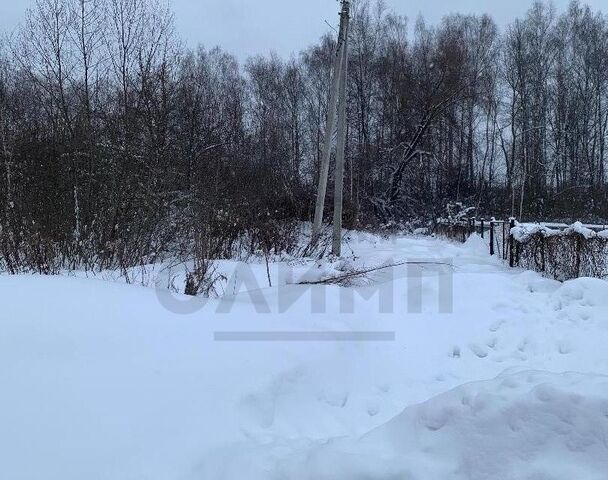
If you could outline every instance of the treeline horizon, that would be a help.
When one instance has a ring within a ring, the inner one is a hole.
[[[38,0],[15,35],[0,39],[0,268],[15,272],[30,269],[47,272],[63,268],[122,268],[154,261],[168,251],[203,259],[230,256],[238,249],[279,253],[293,247],[297,222],[312,220],[336,37],[331,32],[293,58],[284,59],[274,54],[250,58],[241,66],[235,56],[219,48],[184,47],[174,26],[172,10],[153,0]],[[414,24],[384,8],[381,2],[360,0],[353,3],[350,43],[345,191],[345,227],[358,228],[423,224],[442,215],[450,201],[477,208],[477,215],[513,215],[523,219],[607,220],[606,145],[608,122],[608,17],[576,1],[563,13],[545,2],[534,3],[525,17],[517,19],[501,31],[489,15],[448,15],[435,26],[418,17]],[[331,216],[331,180],[325,215]]]

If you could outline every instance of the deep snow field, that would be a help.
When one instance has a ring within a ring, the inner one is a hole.
[[[221,268],[231,280],[222,299],[200,302],[152,288],[79,277],[0,276],[0,480],[277,480],[282,479],[347,480],[608,480],[608,281],[583,278],[561,284],[533,273],[509,268],[488,254],[482,239],[473,236],[464,246],[428,237],[397,237],[386,239],[361,234],[349,242],[355,257],[347,262],[358,269],[410,261],[436,262],[410,267],[404,265],[375,272],[361,286],[285,285],[301,279],[313,280],[344,268],[344,262],[332,265],[291,262],[292,280],[285,275],[287,265],[271,264],[271,288],[263,262],[235,271],[237,262],[222,262]],[[300,332],[395,332],[395,341],[252,341],[220,341],[227,332]]]

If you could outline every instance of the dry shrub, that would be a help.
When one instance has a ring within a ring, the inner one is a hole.
[[[608,239],[596,236],[588,238],[578,232],[563,233],[552,235],[545,235],[542,231],[532,235],[524,242],[514,241],[516,265],[543,273],[547,276],[562,281],[582,277],[605,278],[608,274]]]

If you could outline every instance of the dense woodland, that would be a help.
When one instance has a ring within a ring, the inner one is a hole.
[[[31,269],[47,273],[59,268],[122,268],[154,261],[168,251],[203,259],[233,255],[236,248],[267,252],[288,250],[294,241],[296,224],[312,219],[336,37],[333,31],[292,59],[257,56],[240,65],[232,54],[219,48],[185,48],[175,30],[171,11],[151,0],[38,0],[17,32],[0,40],[0,268],[13,272]],[[354,3],[350,39],[345,197],[345,226],[361,228],[431,220],[442,214],[449,201],[476,207],[480,215],[514,215],[520,218],[583,219],[608,218],[606,159],[608,128],[608,17],[576,2],[562,13],[545,3],[536,3],[525,17],[500,30],[489,16],[449,15],[437,26],[395,15],[378,3],[359,0]],[[331,216],[331,184],[325,212]]]

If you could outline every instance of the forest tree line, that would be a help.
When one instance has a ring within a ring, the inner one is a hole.
[[[311,220],[324,133],[335,38],[333,32],[289,60],[275,55],[250,57],[242,66],[233,55],[218,48],[186,48],[176,32],[172,11],[153,0],[37,0],[17,32],[0,39],[0,265],[5,270],[72,268],[122,268],[154,261],[168,251],[198,254],[199,258],[230,256],[238,247],[277,253],[290,248],[296,223]],[[487,15],[448,15],[437,25],[428,25],[421,17],[412,22],[387,10],[381,2],[356,0],[351,21],[345,189],[345,226],[361,228],[431,220],[441,215],[449,201],[476,207],[479,215],[514,215],[520,218],[607,219],[608,211],[605,163],[608,122],[608,17],[576,2],[560,14],[548,3],[535,3],[526,15],[502,29]],[[326,212],[331,215],[331,184]]]

